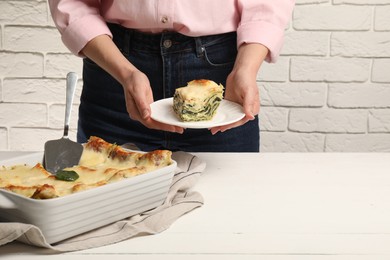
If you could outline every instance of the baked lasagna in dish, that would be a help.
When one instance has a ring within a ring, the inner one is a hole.
[[[218,84],[213,81],[204,79],[190,81],[187,86],[176,89],[173,98],[173,109],[175,113],[181,121],[187,122],[194,121],[202,121],[211,120],[214,116],[223,98],[223,94],[224,88],[221,84]]]
[[[79,164],[75,166],[64,169],[55,176],[45,170],[41,163],[37,163],[35,166],[23,165],[17,165],[9,167],[0,166],[0,189],[5,189],[30,198],[39,199],[47,199],[59,197],[115,182],[138,175],[153,171],[169,165],[173,162],[171,158],[172,152],[168,150],[157,150],[146,153],[126,150],[115,144],[111,144],[100,138],[93,135],[85,145]]]

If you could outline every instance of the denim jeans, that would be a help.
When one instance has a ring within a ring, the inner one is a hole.
[[[145,127],[140,123],[131,119],[126,110],[123,88],[119,83],[90,59],[85,58],[83,62],[83,87],[80,106],[77,138],[79,142],[86,142],[90,135],[99,136],[107,141],[118,144],[133,143],[142,150],[147,151],[158,149],[178,150],[192,152],[259,152],[259,127],[258,118],[242,126],[214,135],[207,129],[186,129],[183,134],[179,134],[149,129]],[[113,24],[108,25],[113,34],[113,40],[125,57],[148,77],[153,90],[154,101],[173,96],[175,88],[184,86],[193,79],[210,79],[225,86],[227,77],[232,70],[237,53],[236,44],[236,33],[198,37],[189,37],[173,32],[164,32],[160,34],[145,34]]]

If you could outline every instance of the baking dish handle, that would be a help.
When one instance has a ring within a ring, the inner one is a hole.
[[[4,209],[13,209],[17,208],[15,203],[8,198],[3,194],[0,191],[0,210],[1,208]]]

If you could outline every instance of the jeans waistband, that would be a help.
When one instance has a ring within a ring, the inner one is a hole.
[[[170,52],[189,50],[196,50],[198,55],[202,55],[204,47],[220,42],[230,40],[236,40],[236,32],[231,32],[220,34],[195,37],[188,36],[172,31],[168,31],[156,34],[146,33],[124,27],[118,24],[108,23],[107,24],[113,35],[113,40],[119,48],[125,53],[131,49],[141,51],[157,52],[159,53],[163,51]]]

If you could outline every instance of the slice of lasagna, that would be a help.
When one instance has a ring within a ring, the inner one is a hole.
[[[209,80],[202,79],[189,82],[187,86],[176,89],[173,99],[173,109],[176,114],[181,120],[185,122],[192,121],[202,121],[211,120],[214,116],[223,98],[224,87],[220,84],[219,85],[213,81]]]
[[[146,153],[129,151],[117,145],[109,143],[98,137],[92,136],[84,146],[82,156],[78,165],[64,169],[63,173],[76,173],[78,178],[72,181],[64,181],[46,171],[43,166],[39,163],[32,167],[28,165],[17,165],[9,167],[0,167],[0,189],[5,189],[35,199],[46,199],[59,197],[100,186],[149,172],[172,164],[171,156],[172,152],[168,150],[157,150]]]

